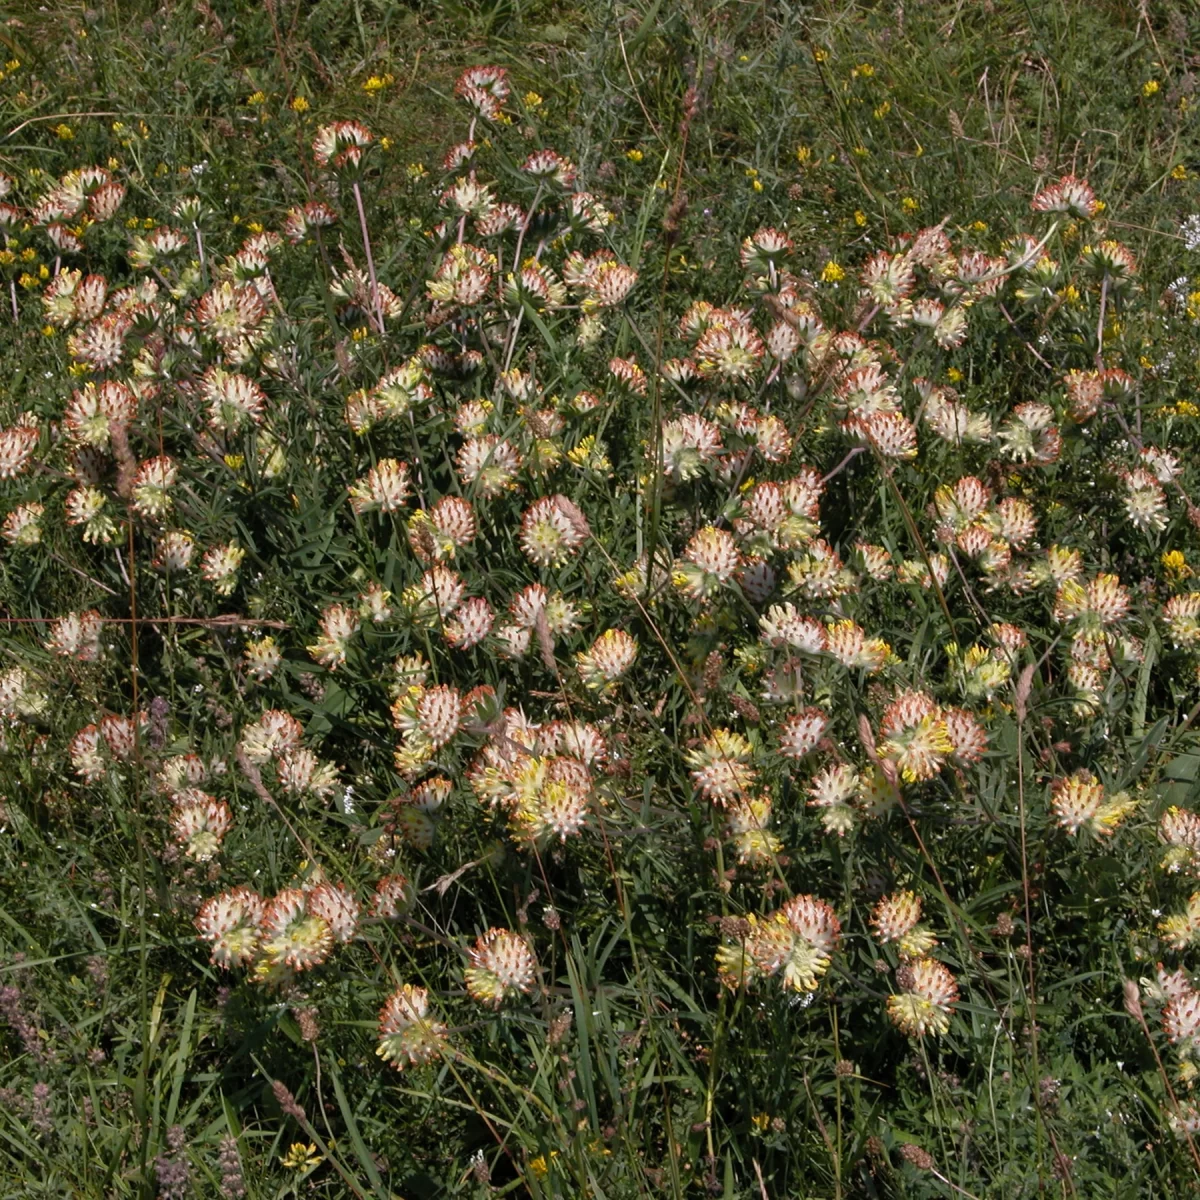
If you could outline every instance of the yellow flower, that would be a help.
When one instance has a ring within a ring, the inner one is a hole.
[[[265,93],[261,90],[257,90],[247,98],[246,103],[250,106],[259,106],[266,103],[267,97]]]
[[[393,144],[391,138],[383,135],[380,140],[380,146],[382,150],[387,151],[391,149]]]
[[[964,376],[962,371],[956,367],[950,367],[947,371],[947,377],[950,382],[956,384],[962,382]]]
[[[1058,293],[1061,300],[1066,304],[1073,307],[1079,304],[1080,298],[1080,294],[1077,288],[1073,284],[1069,284]]]
[[[529,1167],[531,1172],[539,1177],[544,1177],[548,1174],[549,1163],[558,1157],[558,1151],[551,1151],[548,1156],[544,1155],[539,1155],[529,1162]]]
[[[742,63],[750,62],[748,55],[743,54],[739,56],[738,61]]]
[[[752,182],[753,191],[760,192],[764,191],[764,186],[760,180],[756,178]]]
[[[1157,80],[1149,80],[1142,85],[1142,93],[1144,97],[1150,97],[1156,94],[1160,90],[1160,85]]]
[[[373,75],[366,80],[363,84],[363,90],[370,94],[378,93],[394,82],[394,77],[390,72],[382,76]]]
[[[410,162],[406,168],[406,175],[411,180],[421,179],[427,174],[427,170],[424,164],[420,162]]]
[[[891,108],[891,104],[890,100],[886,100],[874,109],[873,115],[878,121],[886,118]]]
[[[523,100],[526,107],[532,109],[540,107],[544,103],[544,99],[541,95],[534,91],[530,91],[524,94]]]
[[[981,220],[975,220],[970,227],[973,232],[980,233],[986,232],[988,228],[987,223]]]
[[[626,152],[626,158],[630,161],[636,163],[643,161],[644,155],[643,151],[634,147]]]
[[[866,146],[858,145],[852,149],[852,152],[856,157],[863,158],[869,157],[870,152]]]
[[[38,267],[38,276],[40,280],[44,281],[48,279],[50,274],[48,266],[43,263]]]
[[[915,213],[919,207],[919,203],[913,196],[906,196],[902,198],[901,205],[902,209],[907,213]]]
[[[1169,579],[1174,583],[1190,577],[1195,573],[1188,565],[1184,553],[1178,550],[1172,550],[1162,553],[1160,560],[1161,564]]]
[[[1186,168],[1183,164],[1178,164],[1171,172],[1171,179],[1182,181],[1189,179],[1189,174]]]
[[[37,276],[27,273],[21,273],[17,281],[20,286],[27,290],[31,290],[37,287],[39,282]]]
[[[756,1132],[761,1133],[765,1132],[770,1122],[770,1115],[767,1113],[759,1113],[751,1116],[751,1122],[753,1127]]]
[[[828,61],[829,55],[828,51],[822,48],[817,48],[813,51],[813,55],[816,62],[821,63]]]
[[[308,99],[303,96],[297,96],[291,101],[290,108],[297,113],[303,113],[308,111],[310,107]]]
[[[23,262],[32,262],[36,260],[37,254],[35,250],[31,247],[26,247],[20,252],[20,257]]]
[[[1200,407],[1190,401],[1184,400],[1176,401],[1175,410],[1178,415],[1192,417],[1200,416]]]
[[[1101,200],[1097,200],[1095,204],[1095,213],[1100,213],[1106,210],[1106,203]]]
[[[796,147],[796,155],[797,161],[802,165],[808,165],[812,159],[812,151],[809,146],[801,144]]]
[[[245,459],[243,455],[239,454],[226,454],[223,460],[225,464],[232,470],[236,471],[241,470],[245,463]]]
[[[758,174],[758,170],[752,167],[750,167],[745,169],[745,175],[750,178],[755,178]]]
[[[5,69],[10,72],[18,70],[22,64],[19,59],[14,58],[5,62]]]
[[[55,336],[56,331],[55,326],[47,325],[42,327],[41,333],[47,337],[51,337]]]
[[[61,140],[73,140],[74,136],[74,132],[70,126],[65,123],[61,123],[54,127],[54,134]]]
[[[317,1148],[315,1144],[292,1143],[287,1154],[280,1157],[281,1165],[286,1169],[301,1172],[313,1169],[323,1161],[322,1156],[317,1153]]]
[[[869,64],[863,63],[853,68],[851,72],[851,77],[857,77],[870,78],[874,76],[875,70],[873,66]]]
[[[863,227],[867,224],[867,218],[865,213],[861,210],[856,210],[853,215],[853,218],[856,226]]]
[[[824,266],[821,273],[821,281],[828,283],[837,283],[844,279],[846,272],[839,264],[830,259]]]

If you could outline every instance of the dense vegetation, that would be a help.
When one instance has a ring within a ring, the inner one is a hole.
[[[0,24],[0,212],[4,379],[0,405],[0,1176],[10,1196],[728,1197],[1192,1195],[1200,1178],[1200,987],[1191,973],[1200,941],[1200,284],[1188,280],[1200,258],[1200,19],[1187,4],[1094,4],[470,3],[197,3],[28,6]]]

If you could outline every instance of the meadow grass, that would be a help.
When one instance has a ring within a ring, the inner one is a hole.
[[[1200,325],[1196,16],[1187,4],[918,4],[385,2],[18,5],[0,25],[1,280],[0,802],[0,1181],[10,1196],[721,1197],[1167,1196],[1197,1191],[1200,995],[1189,971],[1200,935],[1198,507]]]

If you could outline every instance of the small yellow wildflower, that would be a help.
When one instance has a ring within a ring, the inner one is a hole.
[[[643,151],[637,148],[633,148],[626,152],[626,157],[630,162],[639,163],[643,161],[644,155]]]
[[[770,1115],[767,1113],[758,1113],[751,1116],[751,1123],[755,1131],[761,1134],[766,1131],[770,1123]]]
[[[901,207],[907,213],[915,213],[919,208],[919,203],[913,196],[904,196],[901,201]]]
[[[1163,552],[1160,559],[1161,564],[1170,582],[1178,582],[1190,577],[1194,574],[1193,569],[1187,564],[1184,552],[1177,550]]]
[[[53,337],[56,333],[55,327],[50,325],[42,326],[41,333],[47,337]]]
[[[1171,172],[1171,178],[1175,180],[1182,181],[1186,180],[1190,177],[1186,167],[1182,164],[1178,164]]]
[[[17,260],[16,256],[10,249],[0,250],[0,266],[13,266]]]
[[[286,1169],[301,1172],[313,1169],[323,1161],[322,1156],[317,1153],[317,1148],[315,1144],[292,1143],[287,1154],[280,1157],[281,1165]]]
[[[261,90],[257,90],[247,98],[246,103],[250,106],[260,106],[266,103],[267,97],[265,93]]]
[[[21,65],[20,59],[13,58],[5,62],[4,66],[7,71],[12,72],[18,70]]]
[[[45,281],[49,278],[50,273],[47,265],[43,263],[38,267],[38,276],[40,280]]]
[[[821,281],[828,283],[837,283],[844,279],[846,272],[837,262],[829,259],[824,266],[821,273]]]
[[[382,136],[379,143],[381,150],[388,151],[392,148],[393,143],[389,136]]]
[[[865,227],[867,223],[867,218],[865,213],[861,210],[855,210],[853,217],[856,226],[860,227]]]
[[[37,287],[39,283],[37,276],[26,272],[21,274],[17,281],[20,286],[27,290],[31,290]]]
[[[20,257],[23,262],[31,262],[36,261],[37,255],[36,251],[31,247],[26,247],[20,252]]]
[[[810,147],[801,143],[796,149],[796,157],[798,162],[802,165],[808,165],[812,159],[812,151]]]
[[[852,152],[856,157],[863,158],[869,157],[870,151],[863,145],[857,145],[852,150]]]
[[[427,169],[423,163],[419,162],[410,162],[406,168],[406,175],[411,180],[417,180],[423,178],[427,173]]]
[[[753,191],[757,192],[761,192],[765,189],[763,183],[758,179],[754,179],[752,182]]]
[[[873,114],[876,120],[882,120],[887,117],[891,108],[891,104],[890,100],[885,100],[873,110]]]
[[[1080,298],[1080,294],[1077,288],[1072,284],[1068,284],[1057,294],[1063,303],[1073,307],[1078,305]]]
[[[749,56],[744,54],[739,56],[738,61],[742,63],[746,63],[750,61]]]
[[[310,110],[310,103],[306,97],[302,96],[297,96],[290,102],[290,108],[299,115]]]
[[[1095,204],[1094,212],[1098,214],[1106,210],[1107,204],[1101,200],[1097,200]]]
[[[745,169],[745,175],[748,177],[753,178],[757,176],[758,172],[756,168],[750,167]]]
[[[822,48],[816,48],[813,52],[813,56],[816,62],[822,63],[828,60],[829,56],[828,51]]]
[[[142,222],[142,227],[147,230],[154,229],[156,225],[155,219],[151,217],[147,217]]]
[[[223,461],[227,467],[235,471],[241,470],[244,466],[246,460],[242,454],[225,454]]]
[[[383,90],[394,82],[394,76],[390,73],[385,73],[383,76],[375,75],[370,76],[362,85],[364,91],[370,94],[375,94]]]
[[[67,123],[61,123],[54,127],[54,134],[61,140],[73,140],[75,135],[73,130]]]
[[[247,224],[247,229],[253,234],[258,234],[263,232],[264,228],[260,222],[256,221],[252,221]]]
[[[360,326],[355,328],[351,335],[352,341],[358,342],[367,340],[370,335],[369,329],[365,326]]]
[[[1177,415],[1192,417],[1200,416],[1200,407],[1190,401],[1184,400],[1180,400],[1176,402],[1175,409]]]
[[[1160,89],[1160,83],[1156,80],[1147,80],[1142,87],[1142,92],[1143,96],[1148,98],[1156,94]]]
[[[970,227],[971,230],[976,233],[982,233],[987,231],[988,227],[987,223],[981,220],[975,220]]]
[[[866,78],[870,78],[874,76],[875,70],[873,66],[864,62],[853,68],[850,75],[854,78],[861,77]]]
[[[558,1151],[553,1150],[547,1155],[539,1155],[529,1162],[529,1167],[531,1172],[539,1177],[545,1177],[549,1169],[549,1163],[558,1157]]]
[[[947,371],[947,379],[952,383],[956,384],[961,383],[964,377],[963,372],[956,367],[950,367]]]

